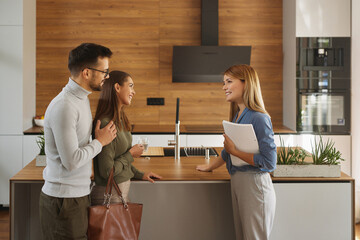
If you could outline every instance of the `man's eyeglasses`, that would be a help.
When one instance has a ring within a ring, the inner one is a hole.
[[[100,72],[105,74],[104,77],[105,79],[109,74],[109,69],[106,69],[106,71],[99,70],[94,68],[88,67],[87,68],[89,69]]]

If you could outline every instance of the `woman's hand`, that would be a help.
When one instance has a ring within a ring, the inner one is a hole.
[[[143,145],[139,144],[137,144],[133,146],[129,151],[132,156],[133,157],[135,158],[140,157],[144,150],[144,149]]]
[[[209,172],[213,171],[213,170],[218,168],[224,164],[226,164],[225,163],[220,154],[216,159],[212,161],[208,164],[197,165],[196,168],[196,170],[205,172]]]
[[[237,152],[235,145],[231,139],[225,134],[223,134],[224,138],[224,147],[227,153],[234,155],[235,155],[236,150]]]
[[[208,164],[201,164],[203,165],[198,165],[196,166],[196,170],[205,172],[209,172],[213,170],[210,169],[210,165]]]
[[[255,165],[254,162],[254,154],[248,153],[243,152],[236,149],[235,145],[231,139],[225,134],[223,134],[224,138],[224,147],[227,153],[231,154],[237,157],[238,157],[249,164],[253,166]]]
[[[152,172],[145,172],[142,179],[145,180],[149,181],[149,182],[153,183],[155,182],[154,179],[159,179],[163,178],[161,176],[156,174]]]

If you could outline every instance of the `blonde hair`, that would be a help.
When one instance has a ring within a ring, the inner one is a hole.
[[[245,82],[243,97],[243,101],[245,105],[248,109],[266,114],[270,116],[267,111],[266,111],[261,92],[260,82],[256,71],[249,65],[242,64],[240,65],[235,65],[231,67],[224,72],[224,75],[228,75],[237,79],[246,81]],[[238,105],[233,102],[231,103],[229,121],[232,121],[239,109]]]

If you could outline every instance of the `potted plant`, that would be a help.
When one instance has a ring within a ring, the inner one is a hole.
[[[323,140],[321,136],[319,141],[315,140],[311,143],[312,151],[311,155],[301,148],[297,147],[285,147],[283,141],[280,136],[280,146],[277,152],[277,169],[271,174],[275,177],[340,177],[341,175],[340,161],[345,160],[341,158],[341,154],[334,146],[334,142],[329,139],[325,142]]]
[[[300,147],[285,147],[282,139],[280,136],[280,146],[277,150],[277,164],[280,165],[294,165],[292,164],[302,165],[307,164],[304,162],[306,158],[310,156],[310,155],[306,150]]]
[[[46,166],[46,162],[45,147],[45,142],[44,133],[45,132],[41,131],[41,135],[37,138],[36,142],[40,150],[39,154],[36,157],[36,166]]]

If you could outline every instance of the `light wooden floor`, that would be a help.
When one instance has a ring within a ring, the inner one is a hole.
[[[9,209],[7,208],[1,208],[0,206],[0,240],[9,240]],[[355,228],[356,236],[356,240],[360,240],[360,224],[357,224]]]

